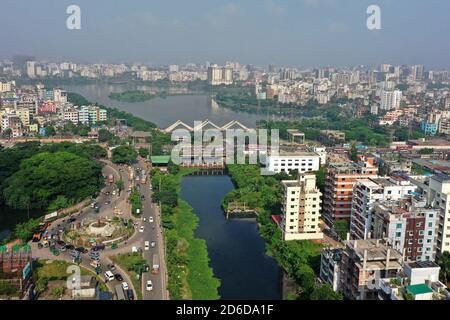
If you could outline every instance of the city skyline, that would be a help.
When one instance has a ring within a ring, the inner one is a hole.
[[[19,54],[31,54],[40,59],[68,59],[76,62],[123,63],[137,62],[159,64],[236,60],[246,64],[300,66],[319,67],[329,65],[337,66],[391,64],[423,64],[431,68],[445,68],[450,66],[450,62],[442,53],[449,49],[448,36],[450,32],[445,13],[450,8],[450,4],[435,0],[425,3],[418,1],[378,1],[381,11],[381,30],[367,30],[366,21],[369,16],[365,11],[372,1],[364,1],[340,3],[333,0],[245,1],[198,1],[194,4],[175,1],[164,3],[158,0],[150,5],[141,1],[111,5],[103,0],[94,4],[82,0],[75,3],[81,7],[81,30],[68,30],[65,25],[68,15],[65,10],[73,3],[69,1],[26,3],[6,0],[3,5],[4,12],[9,12],[0,23],[0,37],[3,41],[2,59]],[[24,17],[21,28],[10,31],[16,16]]]

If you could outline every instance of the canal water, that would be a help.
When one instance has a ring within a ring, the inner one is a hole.
[[[210,261],[210,266],[213,270],[214,274],[221,282],[219,293],[222,299],[282,299],[282,273],[275,260],[265,254],[265,242],[259,234],[256,223],[254,219],[242,220],[243,219],[227,220],[220,206],[224,196],[234,188],[229,176],[188,176],[183,178],[181,186],[181,198],[188,202],[199,217],[199,225],[195,233],[196,237],[206,240]]]

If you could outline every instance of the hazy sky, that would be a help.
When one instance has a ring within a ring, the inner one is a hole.
[[[64,0],[0,0],[0,57],[9,58],[15,54],[29,54],[41,59],[71,59],[78,62],[140,62],[160,64],[210,61],[220,63],[226,60],[236,60],[244,63],[301,66],[349,65],[391,63],[422,63],[430,67],[450,67],[450,0],[236,0],[232,1],[210,0]],[[381,7],[382,30],[371,31],[366,28],[367,7],[374,3]],[[66,7],[72,3],[81,7],[81,30],[67,30],[66,25]]]

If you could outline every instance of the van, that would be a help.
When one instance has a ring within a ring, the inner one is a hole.
[[[104,275],[105,277],[105,281],[111,281],[115,280],[114,274],[110,271],[108,271],[110,270],[106,271]]]

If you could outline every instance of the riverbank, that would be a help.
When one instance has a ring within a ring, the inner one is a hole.
[[[226,209],[229,203],[245,202],[248,208],[255,209],[259,214],[258,219],[260,235],[265,239],[266,243],[267,254],[276,259],[278,263],[297,284],[297,289],[295,293],[288,294],[290,299],[313,300],[341,300],[342,296],[334,292],[328,284],[320,285],[316,284],[316,280],[320,265],[320,254],[322,245],[309,241],[283,241],[281,231],[271,218],[272,213],[277,213],[281,212],[281,185],[278,176],[261,176],[259,167],[255,165],[228,165],[228,171],[235,185],[235,189],[225,196],[222,206]]]
[[[194,233],[198,225],[199,219],[187,202],[179,197],[181,178],[195,170],[189,169],[181,169],[175,174],[164,174],[157,170],[152,171],[152,183],[154,192],[153,199],[157,201],[161,201],[161,214],[165,237],[168,275],[168,289],[170,293],[171,299],[177,300],[181,299],[186,300],[215,300],[220,298],[218,291],[220,284],[219,279],[215,278],[212,270],[209,265],[209,258],[206,243],[204,240],[196,238]]]

